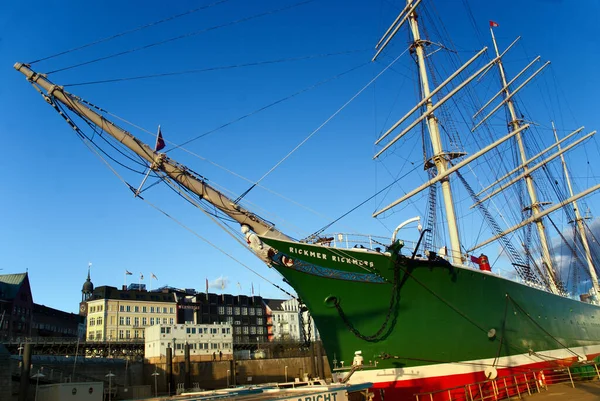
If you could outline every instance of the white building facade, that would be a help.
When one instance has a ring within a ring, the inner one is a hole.
[[[215,361],[231,359],[233,354],[233,334],[232,325],[228,323],[216,323],[212,324],[183,324],[167,325],[161,324],[145,328],[145,359],[150,360],[156,360],[166,356],[166,351],[168,347],[172,348],[172,357],[180,360],[184,358],[185,343],[189,344],[190,350],[190,359],[198,361],[217,360]]]
[[[299,308],[298,301],[294,299],[284,300],[264,299],[272,326],[272,332],[269,337],[269,341],[304,341],[306,336],[312,341],[320,339],[314,323],[308,312],[299,313]],[[302,325],[304,329],[304,334],[302,331]]]

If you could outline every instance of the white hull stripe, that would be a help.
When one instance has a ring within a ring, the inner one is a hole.
[[[431,365],[414,366],[405,368],[398,368],[363,370],[356,371],[350,378],[349,383],[354,384],[364,382],[380,383],[397,382],[408,380],[415,380],[480,372],[494,364],[494,358],[474,360]],[[571,351],[563,348],[559,349],[542,351],[531,354],[520,354],[499,358],[495,365],[496,369],[511,368],[526,365],[557,362],[563,360],[577,358],[577,354],[582,357],[593,356],[600,354],[600,344],[587,346],[570,348]],[[348,372],[339,372],[334,375],[336,380],[343,378]]]

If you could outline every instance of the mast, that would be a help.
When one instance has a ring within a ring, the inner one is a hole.
[[[588,267],[592,283],[592,288],[595,290],[596,294],[600,294],[600,288],[597,275],[595,269],[592,259],[591,253],[584,224],[584,218],[581,216],[576,199],[572,202],[576,218],[575,220],[581,239],[584,248],[586,260]],[[565,159],[561,153],[561,160],[568,189],[571,197],[573,196],[573,190]],[[559,139],[553,121],[552,126],[555,138],[558,143]],[[560,150],[560,143],[557,148]]]
[[[51,105],[54,99],[59,101],[82,118],[92,122],[150,164],[153,170],[162,172],[176,182],[194,193],[202,199],[209,203],[242,225],[247,225],[258,235],[279,239],[290,240],[290,238],[275,228],[273,224],[265,220],[248,210],[238,205],[231,199],[206,183],[203,177],[196,176],[184,166],[169,158],[163,153],[156,152],[149,146],[128,132],[89,108],[75,96],[66,91],[60,86],[54,84],[47,79],[45,75],[36,73],[27,65],[20,63],[15,63],[14,68],[25,75],[29,82],[44,89],[48,94],[41,93]]]
[[[451,246],[449,252],[453,263],[462,263],[462,255],[455,210],[449,178],[447,175],[441,181],[442,194],[446,213],[448,229],[448,233]],[[419,29],[416,12],[412,11],[409,16],[408,20],[413,37],[413,46],[417,59],[418,68],[423,95],[423,99],[428,99],[425,104],[427,111],[430,111],[434,107],[433,103],[429,97],[431,92],[430,89],[424,54],[424,42],[420,37]],[[437,175],[444,175],[448,167],[448,161],[449,155],[443,150],[438,121],[434,114],[431,112],[426,119],[429,134],[433,150],[433,155],[432,159],[435,165],[437,171]],[[407,0],[407,6],[410,6],[413,0]]]
[[[526,155],[523,140],[521,134],[517,132],[516,139],[525,176],[524,177],[529,196],[531,203],[530,207],[540,239],[542,251],[542,260],[546,270],[549,279],[550,289],[555,294],[559,293],[556,282],[556,278],[552,264],[545,228],[541,218],[535,218],[541,211],[541,203],[538,201],[536,192],[533,183],[533,178],[529,173],[529,167],[526,163],[528,159]],[[497,62],[504,90],[506,103],[511,117],[509,124],[513,131],[518,129],[521,125],[521,121],[517,117],[516,112],[507,83],[506,77],[501,59],[500,58]],[[490,29],[496,55],[499,56],[498,46],[494,34],[493,29],[490,25]]]

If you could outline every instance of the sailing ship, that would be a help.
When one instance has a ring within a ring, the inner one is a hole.
[[[423,167],[430,178],[423,184],[375,213],[375,217],[410,200],[413,196],[428,190],[429,214],[400,223],[389,241],[372,236],[318,233],[297,241],[245,206],[242,197],[234,199],[210,184],[206,178],[161,152],[163,145],[160,133],[153,148],[109,120],[103,110],[65,90],[24,63],[14,65],[78,134],[82,130],[67,113],[72,113],[98,130],[105,132],[144,161],[152,172],[200,208],[208,203],[214,213],[237,222],[249,248],[269,266],[278,271],[308,309],[317,326],[336,380],[350,383],[373,382],[376,399],[401,397],[509,375],[527,369],[552,367],[593,359],[600,354],[600,312],[597,296],[599,290],[593,255],[586,237],[589,231],[576,201],[600,189],[600,183],[576,194],[572,192],[550,207],[538,199],[533,173],[594,135],[594,131],[561,148],[562,144],[582,131],[578,129],[531,157],[524,137],[533,127],[520,115],[514,101],[517,93],[546,67],[546,63],[517,86],[516,82],[540,57],[536,58],[511,80],[503,67],[503,58],[514,44],[501,52],[492,33],[497,24],[490,22],[493,50],[483,48],[436,86],[432,81],[429,48],[438,46],[423,36],[418,15],[421,0],[409,0],[377,45],[375,58],[380,57],[402,29],[410,32],[409,53],[417,67],[420,98],[416,105],[379,137],[376,143],[380,148],[375,158],[395,149],[418,127],[422,128],[424,147]],[[469,154],[460,150],[449,151],[440,121],[457,96],[466,92],[470,84],[495,71],[502,81],[499,90],[473,117],[472,131],[481,130],[500,109],[508,116],[508,132]],[[555,269],[544,220],[552,213],[569,210],[577,227],[592,290],[579,300],[570,296]],[[467,248],[461,243],[453,184],[463,182],[483,222],[489,225],[494,237]],[[478,159],[513,145],[518,163],[503,175],[496,170],[495,181],[478,193],[469,187],[460,171],[477,165]],[[518,185],[525,187],[528,201],[519,213],[525,219],[504,231],[489,209],[490,199]],[[491,243],[499,244],[508,256],[517,276],[511,279],[492,273],[487,255],[477,254],[479,249]],[[524,243],[520,252],[508,236],[524,230],[529,238],[533,227],[540,244],[537,250]],[[400,229],[418,221],[426,224],[412,241],[397,239]],[[442,192],[444,222],[435,222],[436,193]],[[449,240],[440,247],[434,233],[442,226]],[[547,153],[554,152],[543,161],[537,161]]]

